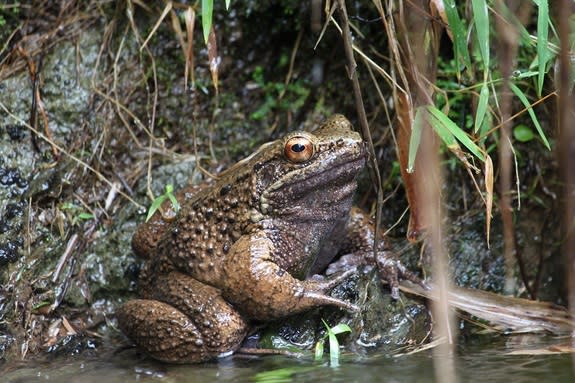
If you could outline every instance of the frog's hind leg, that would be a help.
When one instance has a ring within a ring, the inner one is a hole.
[[[247,332],[248,326],[246,322],[221,296],[218,290],[180,273],[173,272],[155,280],[155,289],[147,294],[146,299],[138,299],[127,302],[116,313],[121,330],[140,347],[155,359],[173,363],[195,363],[207,361],[234,351],[239,347]]]

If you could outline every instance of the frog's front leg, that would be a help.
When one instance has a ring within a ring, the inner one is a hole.
[[[223,264],[224,279],[222,291],[223,296],[237,307],[243,313],[256,320],[273,320],[308,310],[315,307],[328,305],[337,306],[352,311],[357,311],[358,307],[348,302],[330,296],[325,293],[354,271],[350,270],[335,278],[320,280],[308,280],[302,281],[295,278],[275,263],[273,258],[274,246],[272,241],[261,231],[241,238],[233,245]]]
[[[129,300],[116,312],[120,329],[133,341],[155,359],[173,363],[196,363],[206,361],[236,351],[247,334],[248,325],[242,316],[227,302],[223,299],[219,290],[178,272],[172,272],[155,278],[152,286],[144,286],[144,299]]]
[[[375,226],[368,214],[358,208],[353,207],[351,211],[349,219],[346,224],[346,237],[339,252],[344,255],[335,262],[329,265],[326,274],[328,275],[345,270],[349,270],[360,265],[372,265],[377,267],[381,278],[387,282],[390,286],[392,298],[399,299],[399,279],[405,279],[425,287],[424,282],[412,272],[405,267],[395,255],[388,251],[384,237],[380,236],[378,243],[378,249],[376,258],[373,250],[376,234]]]

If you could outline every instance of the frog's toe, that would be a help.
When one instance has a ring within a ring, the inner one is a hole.
[[[399,279],[407,280],[416,284],[420,285],[425,288],[425,284],[423,280],[419,278],[416,274],[407,269],[399,260],[393,258],[380,256],[377,260],[377,265],[381,278],[390,284],[391,294],[394,299],[399,299]]]

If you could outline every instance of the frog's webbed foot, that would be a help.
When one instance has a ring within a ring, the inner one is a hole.
[[[424,281],[417,276],[417,275],[406,268],[401,261],[392,256],[390,256],[385,252],[379,252],[376,260],[376,264],[379,272],[380,278],[384,280],[389,284],[391,291],[391,295],[393,299],[399,299],[399,279],[407,280],[419,285],[425,287]]]
[[[329,265],[326,271],[326,275],[331,275],[344,270],[351,271],[356,270],[358,266],[366,265],[371,266],[376,266],[378,270],[381,279],[389,284],[392,296],[395,300],[399,298],[399,279],[407,280],[426,288],[425,282],[414,273],[407,269],[401,261],[387,251],[379,251],[375,262],[372,251],[367,251],[343,255],[336,261]]]
[[[350,311],[355,312],[360,311],[359,307],[348,302],[326,295],[327,292],[340,284],[351,275],[355,273],[355,269],[348,269],[328,278],[312,278],[302,282],[306,287],[307,290],[306,295],[312,299],[318,300],[325,303],[322,304],[338,306]]]

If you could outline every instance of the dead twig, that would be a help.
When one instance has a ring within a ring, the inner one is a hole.
[[[360,124],[363,137],[367,144],[369,155],[370,172],[375,184],[377,196],[375,221],[376,227],[376,232],[380,231],[381,214],[383,199],[383,194],[381,177],[379,169],[367,118],[357,72],[357,66],[354,55],[348,16],[346,6],[344,0],[338,0],[340,17],[342,22],[342,37],[348,65],[347,64],[348,74],[352,84],[358,117]],[[375,236],[374,243],[374,257],[377,257],[377,253],[379,236]]]

